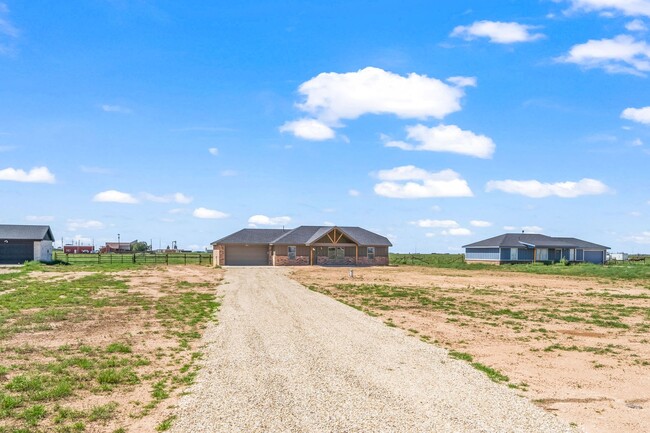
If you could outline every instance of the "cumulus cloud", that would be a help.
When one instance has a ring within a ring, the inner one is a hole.
[[[193,216],[197,218],[204,219],[221,219],[225,218],[229,216],[228,214],[217,210],[208,209],[203,207],[198,207],[193,212]]]
[[[25,217],[25,220],[30,222],[34,222],[41,223],[50,222],[54,221],[55,217],[53,216],[40,216],[30,215]]]
[[[292,133],[297,137],[308,140],[317,141],[321,141],[334,138],[336,134],[334,130],[322,122],[315,119],[304,118],[294,121],[287,122],[279,128],[280,132],[288,132]]]
[[[55,176],[50,172],[48,168],[43,166],[44,167],[35,167],[28,171],[12,168],[0,169],[0,181],[9,181],[31,183],[55,183]]]
[[[420,219],[411,223],[423,228],[455,228],[459,226],[457,222],[453,220],[440,220],[424,219]]]
[[[469,229],[463,228],[450,228],[452,229],[444,230],[440,234],[447,236],[467,236],[472,234],[472,233]]]
[[[432,118],[441,119],[448,115],[461,109],[460,101],[464,94],[464,87],[477,85],[474,77],[452,77],[448,80],[449,84],[438,79],[414,73],[403,76],[375,67],[367,67],[356,72],[340,73],[322,73],[300,85],[298,90],[305,100],[296,106],[311,117],[285,123],[279,130],[291,133],[302,138],[313,140],[323,140],[335,137],[334,128],[343,126],[341,121],[355,119],[366,114],[384,115],[389,114],[402,118],[428,119]]]
[[[539,27],[510,22],[503,22],[482,20],[475,22],[468,26],[456,26],[449,36],[462,38],[466,40],[472,40],[483,37],[488,38],[492,43],[505,44],[534,41],[546,37],[541,33],[535,33],[530,31]]]
[[[347,194],[353,197],[357,197],[361,195],[361,194],[358,190],[354,189],[350,189]]]
[[[489,181],[486,186],[486,191],[490,191],[499,190],[506,193],[523,195],[528,197],[539,198],[554,196],[565,198],[573,198],[585,195],[598,195],[610,192],[610,188],[600,181],[594,179],[584,178],[577,182],[570,181],[553,183],[543,183],[536,180],[526,180],[522,181],[514,180]]]
[[[598,11],[606,14],[614,12],[629,16],[646,16],[650,17],[650,0],[569,0],[571,4],[571,11],[581,10],[589,12],[594,11]]]
[[[193,201],[193,197],[190,197],[182,193],[178,192],[176,193],[159,196],[148,193],[142,193],[142,198],[145,200],[160,203],[171,203],[188,204]]]
[[[408,165],[386,170],[382,170],[378,172],[377,177],[383,181],[375,185],[374,190],[376,194],[391,198],[403,198],[407,199],[441,197],[467,197],[474,196],[467,183],[459,174],[454,171],[449,169],[438,172],[430,172],[412,165]]]
[[[527,233],[540,233],[544,230],[543,229],[542,227],[533,225],[534,226],[523,226],[522,225],[521,230]]]
[[[66,225],[68,231],[76,231],[84,229],[87,230],[100,230],[105,228],[105,224],[103,222],[95,220],[73,219],[69,219]]]
[[[644,41],[637,41],[632,36],[626,35],[619,35],[612,39],[590,40],[586,43],[575,45],[570,49],[568,54],[557,59],[560,62],[576,64],[586,68],[600,68],[609,73],[623,73],[642,76],[645,76],[645,72],[650,71],[650,46]]]
[[[132,113],[132,109],[118,105],[114,105],[104,104],[102,106],[101,104],[101,109],[105,112],[113,113],[130,114]]]
[[[626,108],[621,114],[621,118],[631,120],[639,123],[646,124],[650,125],[650,106],[646,107],[638,108]]]
[[[265,216],[267,215],[253,215],[248,219],[248,223],[253,226],[259,226],[257,225],[268,226],[277,226],[284,225],[288,224],[291,220],[291,218],[287,216],[271,217]]]
[[[208,151],[211,155],[216,156],[220,155],[219,154],[219,152],[218,148],[214,147],[210,148],[209,147]]]
[[[492,223],[488,221],[478,220],[471,220],[470,223],[471,226],[476,227],[482,227],[480,228],[488,227],[492,226]]]
[[[139,202],[134,196],[128,193],[122,192],[115,190],[109,190],[98,193],[93,198],[93,202],[108,202],[128,204],[135,204]]]
[[[641,20],[639,19],[635,19],[631,21],[627,23],[626,22],[625,28],[629,31],[643,32],[647,31],[647,27],[645,23]]]
[[[407,138],[417,142],[417,144],[413,144],[401,141],[387,141],[385,147],[396,147],[403,150],[414,151],[428,151],[457,153],[482,158],[491,158],[494,152],[496,146],[490,138],[483,135],[477,135],[470,131],[463,130],[454,125],[445,125],[443,124],[430,128],[424,125],[418,124],[418,125],[406,127],[407,134]]]

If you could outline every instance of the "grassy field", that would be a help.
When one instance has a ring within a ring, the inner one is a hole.
[[[536,274],[559,275],[586,277],[595,277],[611,279],[645,279],[650,280],[650,263],[640,262],[620,262],[613,264],[602,265],[584,264],[575,264],[567,265],[559,263],[553,264],[542,264],[544,263],[503,265],[498,266],[487,264],[466,264],[462,254],[390,254],[390,263],[394,265],[407,265],[470,270],[495,270],[507,272],[520,272]]]
[[[197,369],[196,362],[201,356],[196,344],[207,322],[212,320],[219,305],[214,288],[220,278],[218,270],[199,268],[209,277],[201,279],[195,272],[188,281],[172,267],[145,266],[133,271],[123,267],[116,273],[114,266],[47,266],[31,264],[0,274],[0,433],[105,431],[110,432],[128,432],[130,426],[140,423],[142,431],[164,431],[171,422],[172,415],[165,402],[194,380]]]

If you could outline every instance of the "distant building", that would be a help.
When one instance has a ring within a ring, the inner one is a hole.
[[[79,254],[84,253],[88,254],[93,252],[94,251],[94,247],[93,246],[85,245],[65,245],[62,251],[66,254]]]
[[[49,226],[34,225],[0,225],[0,264],[21,264],[27,261],[40,261],[47,262],[52,261],[53,242],[54,238],[51,230]]]
[[[138,241],[134,241],[132,242],[107,242],[104,247],[100,248],[100,253],[131,253],[133,244]]]
[[[617,253],[609,253],[608,256],[608,260],[623,261],[628,261],[629,257],[628,253],[619,252]]]
[[[572,262],[580,262],[602,264],[606,261],[608,247],[574,238],[558,237],[553,237],[540,234],[509,233],[463,246],[466,250],[465,259],[467,263],[489,263],[498,264],[513,263],[558,262],[563,259]]]

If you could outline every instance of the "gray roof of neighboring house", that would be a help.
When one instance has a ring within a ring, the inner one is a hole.
[[[514,233],[508,233],[501,235],[463,246],[463,248],[492,247],[517,247],[526,246],[546,248],[582,248],[609,249],[609,247],[589,242],[574,238],[562,237],[553,237],[540,234]]]
[[[46,240],[55,241],[50,228],[48,225],[0,225],[0,239],[25,240]]]
[[[338,229],[359,245],[380,246],[392,246],[392,243],[385,237],[359,227],[310,226],[302,226],[289,230],[267,229],[244,229],[213,242],[212,245],[219,244],[270,244],[293,245],[310,245],[318,240],[334,229]]]
[[[291,231],[290,229],[243,229],[239,231],[213,242],[212,245],[219,244],[269,244],[279,237]]]

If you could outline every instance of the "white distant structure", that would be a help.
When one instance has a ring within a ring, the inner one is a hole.
[[[617,253],[611,253],[610,252],[608,260],[623,261],[628,261],[628,253],[619,252]]]

